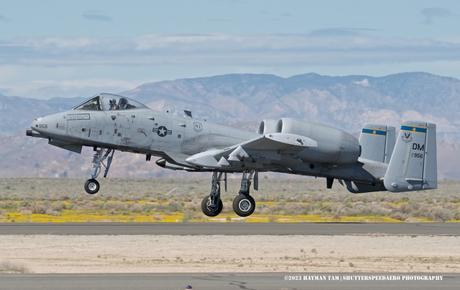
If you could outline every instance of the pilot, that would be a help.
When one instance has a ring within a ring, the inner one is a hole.
[[[110,100],[109,101],[110,106],[109,110],[116,110],[117,108],[116,100],[114,99]]]
[[[121,97],[119,101],[118,108],[120,110],[124,110],[128,108],[128,103],[127,99],[122,97],[122,99]]]

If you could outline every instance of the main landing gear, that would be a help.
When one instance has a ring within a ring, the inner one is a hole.
[[[236,214],[242,217],[246,217],[250,215],[254,212],[256,205],[254,198],[250,194],[251,180],[254,180],[254,189],[258,190],[258,178],[257,172],[253,171],[249,172],[244,172],[242,177],[240,191],[233,201],[233,209]],[[223,206],[220,196],[220,191],[221,187],[220,184],[222,180],[225,182],[225,190],[227,185],[226,174],[219,172],[214,172],[213,174],[211,186],[211,193],[203,199],[201,206],[204,214],[211,217],[217,216],[222,210]]]
[[[256,205],[254,198],[250,194],[251,179],[253,179],[257,175],[254,170],[249,173],[244,172],[242,177],[240,190],[238,195],[234,198],[233,203],[233,209],[237,215],[242,217],[246,217],[250,215],[254,212]],[[257,185],[257,176],[254,183],[254,189],[258,190]]]
[[[222,178],[223,174],[222,172],[214,172],[212,178],[211,186],[211,190],[210,194],[203,199],[201,205],[202,210],[205,215],[212,217],[216,216],[221,213],[223,208],[223,204],[220,195],[221,191],[220,190],[220,182]],[[225,181],[226,183],[226,178]]]
[[[102,171],[102,167],[104,167],[104,178],[106,177],[110,168],[114,154],[115,150],[109,149],[99,148],[101,149],[95,149],[96,152],[93,157],[92,164],[92,169],[91,178],[86,181],[84,187],[85,191],[89,194],[95,194],[99,191],[100,187],[99,183],[96,179]]]

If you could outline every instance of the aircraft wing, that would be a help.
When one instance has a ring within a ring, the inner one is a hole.
[[[230,167],[247,162],[256,163],[266,163],[275,162],[280,159],[282,154],[294,154],[307,148],[317,147],[317,142],[310,138],[301,135],[282,133],[271,133],[222,149],[212,149],[198,153],[187,158],[185,161],[195,166],[206,168],[223,168]]]

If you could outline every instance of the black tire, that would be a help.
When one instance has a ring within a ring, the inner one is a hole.
[[[248,195],[240,194],[238,195],[237,195],[233,201],[233,209],[237,215],[241,216],[242,217],[246,217],[250,215],[255,211],[256,203],[252,196]]]
[[[92,195],[97,193],[98,192],[100,188],[100,184],[99,183],[96,179],[90,179],[85,182],[84,188],[87,193]]]
[[[208,196],[206,196],[202,201],[201,205],[202,211],[206,216],[212,217],[216,216],[220,214],[223,208],[223,204],[221,199],[219,199],[217,206],[218,207],[211,207],[210,204],[210,197]]]

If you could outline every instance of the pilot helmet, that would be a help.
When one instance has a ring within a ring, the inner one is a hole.
[[[122,97],[123,98],[120,98],[119,102],[119,106],[123,108],[128,104],[128,103],[127,99]]]

